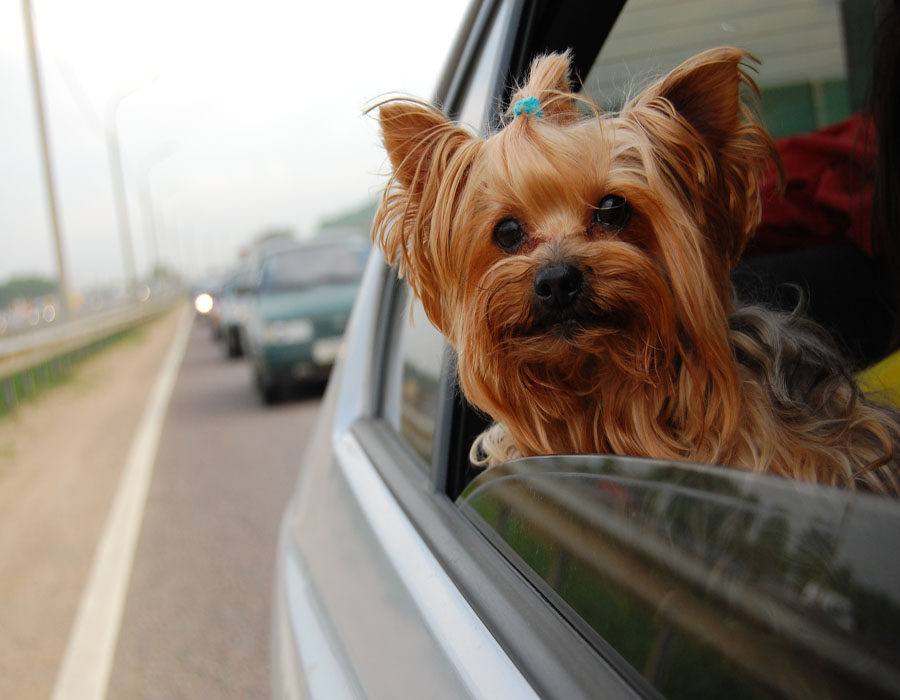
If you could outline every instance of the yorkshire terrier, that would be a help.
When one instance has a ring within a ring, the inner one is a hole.
[[[489,466],[521,455],[608,453],[726,465],[823,483],[894,494],[900,489],[900,416],[864,398],[823,330],[799,316],[736,303],[729,276],[761,217],[760,182],[775,145],[755,114],[758,91],[746,68],[752,57],[737,48],[721,48],[700,53],[627,102],[618,113],[605,113],[570,89],[568,54],[552,54],[535,59],[527,82],[514,95],[499,131],[484,140],[473,136],[431,105],[402,98],[379,105],[379,120],[393,172],[376,217],[373,235],[457,353],[459,383],[467,399],[498,422],[478,437],[470,453],[474,462]]]

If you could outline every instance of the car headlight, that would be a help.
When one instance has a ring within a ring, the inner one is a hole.
[[[307,319],[295,319],[293,320],[272,322],[265,325],[263,331],[263,339],[266,344],[273,345],[283,345],[307,342],[313,338],[314,334],[313,324]]]
[[[210,312],[214,305],[213,297],[207,293],[201,293],[195,298],[194,305],[197,312],[201,314],[206,314]]]

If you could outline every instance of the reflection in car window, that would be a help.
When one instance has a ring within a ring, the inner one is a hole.
[[[763,118],[773,136],[778,137],[807,132],[845,119],[851,112],[840,3],[785,0],[774,4],[763,0],[748,0],[740,3],[724,2],[673,3],[656,0],[628,0],[585,81],[585,91],[604,109],[617,110],[626,94],[667,72],[696,53],[717,46],[736,46],[748,51],[761,62],[754,77],[761,90]],[[867,76],[852,76],[856,82],[865,81]]]
[[[424,459],[427,465],[431,462],[440,391],[440,376],[445,343],[443,336],[429,321],[420,300],[415,301],[411,307],[405,294],[401,294],[398,303],[402,305],[403,311],[397,319],[400,335],[399,344],[400,366],[398,376],[399,381],[393,388],[400,395],[388,398],[388,404],[396,407],[392,419],[399,431],[416,453]]]
[[[636,459],[591,456],[531,458],[492,468],[476,479],[459,499],[462,510],[552,597],[562,599],[559,605],[576,626],[598,635],[597,648],[611,648],[668,697],[870,697],[896,693],[900,685],[900,559],[900,506],[893,500],[741,472]]]
[[[358,281],[362,275],[367,255],[364,249],[338,246],[314,246],[282,251],[266,258],[262,266],[260,290],[281,290],[294,289],[319,285]]]

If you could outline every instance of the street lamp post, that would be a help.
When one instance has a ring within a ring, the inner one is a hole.
[[[36,109],[42,152],[46,188],[48,200],[51,227],[55,250],[62,317],[68,317],[70,310],[69,301],[70,291],[67,271],[62,246],[57,203],[49,145],[49,140],[45,120],[45,110],[43,100],[41,77],[35,44],[30,0],[22,0],[26,39],[28,47]]]
[[[145,226],[147,230],[148,240],[152,247],[150,258],[151,262],[151,277],[160,266],[156,215],[153,203],[151,175],[154,169],[177,152],[177,147],[175,143],[169,142],[148,158],[144,165],[141,186],[142,203],[144,208]]]
[[[169,262],[173,271],[177,270],[182,277],[187,273],[184,259],[182,241],[180,232],[182,220],[177,214],[177,208],[178,200],[187,193],[183,190],[170,191],[160,203],[160,227],[166,232],[171,243]],[[168,209],[169,216],[165,215]]]
[[[136,276],[133,246],[128,213],[127,202],[118,133],[117,116],[119,107],[122,101],[147,84],[143,84],[119,89],[109,100],[106,113],[106,134],[111,173],[112,184],[117,216],[126,282],[126,288],[129,300],[134,302],[136,291]]]
[[[141,189],[142,205],[144,209],[144,216],[146,232],[145,244],[149,244],[148,257],[150,264],[150,276],[153,277],[159,267],[159,252],[156,227],[156,218],[152,200],[149,178],[145,178],[141,184]]]

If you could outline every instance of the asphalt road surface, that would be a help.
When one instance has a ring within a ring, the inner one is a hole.
[[[109,677],[108,698],[268,698],[270,607],[276,538],[280,518],[293,487],[304,446],[314,426],[321,395],[296,396],[273,407],[264,407],[256,396],[246,360],[228,360],[204,324],[193,324],[163,421],[148,488]],[[72,453],[90,454],[77,469],[79,477],[60,475],[65,466],[36,464],[27,468],[0,460],[0,508],[6,496],[9,507],[0,513],[0,529],[21,510],[20,522],[10,524],[8,546],[0,537],[0,556],[16,554],[22,565],[0,571],[0,650],[5,657],[0,675],[0,697],[49,697],[56,681],[90,567],[119,479],[129,436],[110,437],[109,455],[99,454],[96,445],[78,448],[78,437],[91,432],[84,426],[68,439]],[[135,432],[152,383],[128,353],[148,355],[146,373],[155,375],[162,354],[172,346],[184,317],[173,313],[132,347],[113,349],[111,359],[99,361],[95,380],[52,391],[45,403],[72,417],[84,406],[86,422],[106,409],[98,430],[121,421],[126,434]],[[20,434],[33,420],[30,414],[49,411],[39,405],[24,408],[15,428]],[[113,465],[81,488],[94,461]],[[71,517],[60,518],[60,509],[71,503],[84,503]],[[22,452],[21,444],[6,448],[0,431],[0,455]],[[31,547],[22,542],[26,532],[42,532]],[[119,354],[123,377],[109,378]],[[12,507],[26,499],[29,507]],[[45,471],[42,481],[31,475]]]
[[[246,361],[225,360],[221,346],[213,343],[207,328],[195,324],[183,361],[162,432],[107,697],[111,698],[259,698],[268,697],[270,607],[277,527],[297,474],[297,466],[308,435],[313,428],[319,402],[317,397],[285,402],[272,408],[263,407],[254,391]]]

